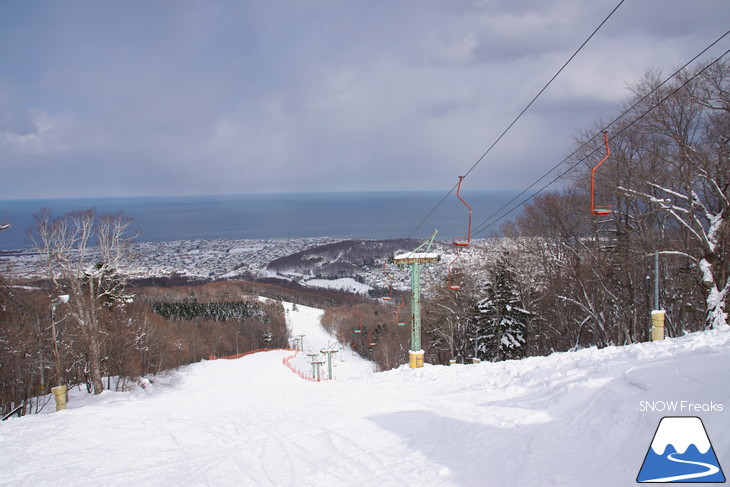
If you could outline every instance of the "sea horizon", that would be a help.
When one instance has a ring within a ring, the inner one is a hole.
[[[212,195],[57,198],[39,198],[0,200],[0,224],[11,223],[11,228],[0,232],[0,250],[12,250],[33,247],[26,234],[36,225],[32,216],[44,208],[50,209],[55,217],[74,211],[93,208],[99,213],[121,213],[133,219],[132,228],[137,234],[136,241],[145,242],[204,239],[283,239],[321,237],[373,239],[405,238],[412,233],[413,238],[429,237],[437,228],[439,241],[466,235],[468,216],[467,208],[452,193],[419,227],[420,223],[449,191],[426,190],[400,192],[388,191],[265,193]],[[473,208],[473,229],[519,193],[515,190],[462,191],[462,196]],[[498,234],[498,227],[488,231],[484,236]]]
[[[332,195],[355,194],[409,194],[440,193],[442,196],[448,193],[451,189],[425,189],[423,190],[368,190],[346,191],[294,191],[239,193],[180,194],[144,195],[146,194],[123,196],[85,196],[81,197],[71,196],[31,197],[0,198],[0,203],[11,202],[44,201],[57,201],[72,200],[76,201],[91,200],[105,200],[154,199],[183,198],[222,198],[248,196],[271,196],[294,195]],[[461,193],[472,192],[510,192],[517,193],[518,189],[490,189],[488,190],[465,190]]]

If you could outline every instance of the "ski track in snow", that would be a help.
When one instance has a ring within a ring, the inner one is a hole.
[[[302,380],[281,363],[290,351],[261,352],[235,360],[204,361],[153,379],[153,385],[126,393],[106,392],[96,397],[74,389],[67,411],[23,417],[0,423],[0,486],[32,485],[261,486],[526,486],[530,485],[593,486],[632,485],[663,413],[639,411],[639,401],[688,400],[697,403],[721,403],[730,408],[730,330],[724,329],[661,342],[563,353],[511,362],[398,369],[376,374],[372,364],[345,349],[336,355],[335,380],[316,383]],[[318,323],[323,311],[286,303],[287,321],[293,335],[305,334],[305,348],[315,351],[337,343]],[[721,460],[730,450],[728,412],[700,414]],[[296,364],[307,371],[306,355],[299,353]]]

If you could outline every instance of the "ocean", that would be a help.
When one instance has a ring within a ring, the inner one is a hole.
[[[0,249],[5,250],[28,248],[32,246],[26,232],[35,226],[33,215],[48,207],[56,217],[75,210],[95,208],[98,213],[123,213],[134,220],[132,226],[138,233],[137,241],[147,242],[198,239],[290,239],[312,237],[383,239],[408,237],[413,231],[413,238],[425,238],[438,228],[437,240],[448,240],[455,236],[462,237],[467,233],[468,211],[452,192],[434,213],[416,230],[417,226],[448,192],[447,191],[401,192],[315,193],[115,198],[24,200],[0,200],[0,224],[11,223],[11,228],[0,232]],[[515,191],[464,191],[461,196],[473,207],[473,224],[474,228],[516,195]],[[499,232],[497,225],[476,236],[488,236]]]

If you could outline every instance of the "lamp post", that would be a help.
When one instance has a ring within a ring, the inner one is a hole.
[[[657,250],[654,255],[654,308],[651,312],[651,321],[652,325],[650,330],[651,340],[654,341],[663,340],[665,337],[665,310],[660,309],[659,296],[659,253]]]
[[[54,352],[56,363],[56,369],[58,385],[59,385],[63,382],[62,377],[60,363],[60,359],[58,347],[57,333],[56,328],[55,311],[57,307],[62,304],[68,303],[69,299],[69,295],[61,295],[55,300],[51,304],[51,318],[52,336],[54,348]]]
[[[40,391],[42,395],[46,393],[45,372],[44,373],[45,367],[43,351],[43,329],[41,324],[40,316],[37,320],[39,333],[38,334],[38,347],[40,367]]]
[[[55,313],[56,307],[62,304],[68,303],[69,299],[69,295],[61,295],[50,304],[51,312],[51,319],[52,337],[53,341],[56,366],[57,381],[58,385],[51,389],[56,401],[56,410],[58,411],[66,408],[67,396],[67,387],[63,383],[60,361],[56,328]]]

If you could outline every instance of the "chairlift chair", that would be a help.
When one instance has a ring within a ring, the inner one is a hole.
[[[393,290],[392,277],[388,274],[386,269],[387,261],[384,261],[383,270],[383,271],[389,279],[389,296],[385,296],[381,298],[385,301],[389,301],[392,300],[393,292]]]
[[[353,331],[355,332],[353,333],[361,333],[363,328],[363,321],[361,312],[355,307],[358,305],[353,305],[352,309],[359,317],[359,327]]]
[[[606,154],[602,160],[592,169],[591,174],[591,193],[590,197],[591,213],[594,215],[606,215],[612,213],[610,205],[606,206],[595,206],[595,173],[599,166],[600,166],[607,160],[610,155],[610,151],[608,138],[606,130],[603,132],[606,150]]]
[[[468,204],[467,204],[461,196],[460,193],[461,184],[465,176],[459,176],[459,180],[456,194],[457,198],[467,207],[468,211],[468,226],[466,239],[459,237],[453,237],[453,243],[458,247],[466,247],[470,245],[471,239],[472,207]]]
[[[405,322],[401,322],[399,319],[399,314],[400,310],[404,307],[405,303],[404,297],[402,295],[401,298],[401,303],[396,310],[395,315],[396,313],[396,320],[397,326],[405,326]]]
[[[455,258],[449,263],[448,268],[447,279],[448,285],[451,290],[458,290],[462,287],[459,284],[452,282],[452,267],[455,262],[459,259],[460,254],[457,247],[457,252]],[[454,267],[453,270],[457,270]]]
[[[372,337],[372,334],[376,331],[377,327],[378,326],[374,326],[368,333],[368,339],[369,347],[373,348],[376,344]]]

